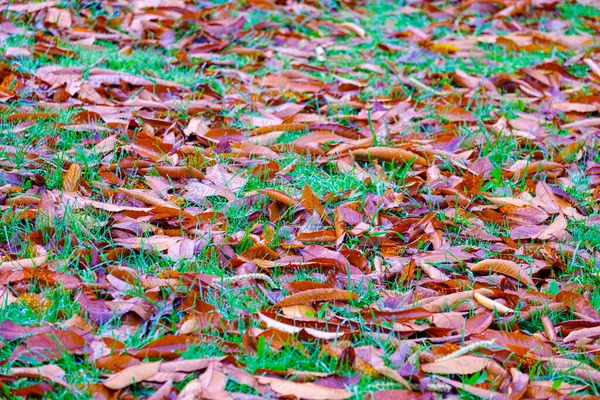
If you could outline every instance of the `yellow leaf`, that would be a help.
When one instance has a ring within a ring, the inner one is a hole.
[[[474,299],[480,304],[487,309],[498,312],[499,315],[505,315],[510,313],[514,313],[514,310],[498,302],[488,298],[476,292],[474,294]]]
[[[429,45],[429,50],[430,50],[437,53],[444,54],[451,54],[456,52],[460,50],[460,48],[452,44],[448,43],[433,43]]]

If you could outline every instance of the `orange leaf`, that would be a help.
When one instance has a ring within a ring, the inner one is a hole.
[[[490,259],[481,261],[470,268],[472,272],[481,272],[488,273],[491,271],[509,276],[531,287],[535,287],[535,284],[532,278],[516,263],[508,260],[494,259]]]
[[[259,192],[273,199],[289,206],[296,206],[298,205],[298,201],[288,195],[285,194],[279,191],[271,189],[260,189]]]
[[[273,125],[260,127],[255,129],[250,132],[250,136],[254,136],[261,135],[273,132],[286,132],[301,131],[305,129],[306,125],[298,123],[290,124]]]
[[[331,242],[336,240],[337,238],[336,232],[333,230],[321,230],[313,232],[307,232],[301,233],[296,236],[295,240],[303,242],[308,242],[312,243],[317,242]]]
[[[316,212],[327,224],[331,225],[331,222],[328,217],[323,206],[319,200],[314,194],[309,186],[305,184],[303,189],[302,196],[300,202],[303,207],[311,214]]]
[[[352,151],[352,154],[359,159],[364,159],[375,158],[384,161],[392,161],[405,163],[414,160],[414,164],[427,165],[427,161],[423,157],[411,152],[400,148],[382,147],[371,147],[366,149],[360,149]]]
[[[74,192],[78,191],[79,181],[81,177],[82,170],[80,165],[76,163],[72,163],[71,165],[65,174],[63,178],[62,186],[62,190],[66,192]]]

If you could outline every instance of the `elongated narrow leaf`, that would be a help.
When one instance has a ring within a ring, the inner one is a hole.
[[[297,383],[292,381],[266,377],[258,377],[258,382],[264,385],[268,385],[275,392],[282,396],[291,396],[313,400],[331,400],[346,399],[351,397],[353,393],[343,389],[334,389],[316,385],[312,383]]]
[[[361,159],[375,158],[384,161],[406,162],[413,161],[417,164],[423,165],[427,165],[427,161],[423,157],[411,152],[400,148],[382,147],[371,147],[367,149],[354,150],[352,153],[356,158]]]
[[[312,289],[290,295],[276,304],[274,305],[277,307],[283,307],[295,305],[299,305],[325,301],[346,301],[355,300],[359,297],[356,293],[345,290],[329,288],[324,288],[320,289]]]
[[[133,384],[142,382],[156,374],[160,368],[161,362],[153,362],[149,363],[146,363],[129,367],[118,373],[111,376],[103,382],[103,385],[111,389],[121,389]]]
[[[448,375],[453,374],[472,374],[484,370],[491,360],[482,357],[478,357],[469,355],[465,355],[447,360],[425,364],[421,365],[421,371],[428,373]]]

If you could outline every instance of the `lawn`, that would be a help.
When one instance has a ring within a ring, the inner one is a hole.
[[[253,399],[264,398],[343,399],[465,398],[516,399],[591,398],[600,394],[600,300],[598,264],[600,233],[600,5],[594,0],[386,0],[245,0],[241,1],[169,0],[71,0],[16,2],[0,2],[0,398],[91,399]]]

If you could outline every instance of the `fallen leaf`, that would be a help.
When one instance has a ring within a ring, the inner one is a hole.
[[[447,375],[454,374],[473,374],[484,370],[491,360],[485,358],[468,355],[466,355],[443,361],[438,361],[431,363],[421,365],[421,370],[426,373],[443,374]]]
[[[352,393],[344,389],[333,389],[309,383],[298,383],[290,381],[272,378],[263,376],[257,378],[260,384],[267,385],[275,392],[283,396],[292,396],[315,400],[327,400],[346,399],[351,397]]]
[[[82,171],[80,165],[76,163],[72,163],[63,178],[62,190],[66,192],[76,192],[78,188],[79,184],[79,180],[81,179],[81,175]]]
[[[273,306],[278,307],[285,307],[295,305],[300,305],[323,301],[344,301],[357,300],[359,296],[355,293],[346,290],[325,288],[323,289],[311,289],[290,295]]]
[[[524,269],[516,263],[508,260],[494,259],[487,259],[489,260],[484,260],[470,267],[471,271],[476,272],[485,272],[489,273],[492,272],[500,273],[511,277],[519,282],[521,282],[531,287],[535,287],[534,281]]]
[[[160,369],[161,361],[157,362],[151,362],[129,367],[115,374],[108,377],[103,383],[103,385],[110,389],[118,390],[134,384],[142,382],[154,376]]]

